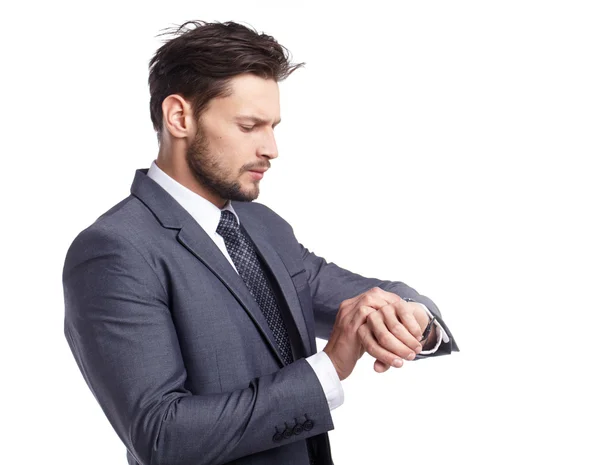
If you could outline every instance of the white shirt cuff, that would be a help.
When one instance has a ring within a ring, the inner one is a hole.
[[[326,353],[321,351],[305,359],[313,369],[322,387],[327,400],[330,411],[342,405],[344,398],[344,394],[341,382],[337,374],[335,367]]]
[[[420,351],[419,355],[426,355],[431,354],[436,352],[440,346],[442,342],[449,343],[449,338],[447,334],[441,325],[440,325],[437,320],[433,323],[436,327],[437,340],[436,344],[432,349]],[[425,305],[421,303],[419,303],[425,310],[430,318],[433,318],[433,315]]]

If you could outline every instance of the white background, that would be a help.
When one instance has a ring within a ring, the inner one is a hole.
[[[2,244],[3,323],[1,328],[3,463],[125,464],[125,451],[80,375],[62,332],[64,312],[61,275],[66,250],[77,233],[129,193],[135,169],[148,167],[158,151],[148,112],[147,63],[162,41],[155,36],[161,29],[190,19],[242,21],[271,35],[292,51],[294,60],[308,63],[280,85],[282,122],[277,131],[280,155],[263,181],[260,200],[291,222],[299,239],[315,253],[363,275],[404,281],[437,302],[462,351],[458,354],[406,364],[404,368],[377,375],[367,355],[344,385],[346,403],[333,412],[335,428],[329,435],[336,464],[421,463],[469,464],[598,463],[598,425],[599,231],[600,17],[597,1],[446,1],[341,3],[329,2],[31,2],[1,7]]]

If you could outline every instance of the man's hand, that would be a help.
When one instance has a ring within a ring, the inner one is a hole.
[[[400,310],[399,313],[405,311],[412,312],[413,317],[417,322],[420,328],[419,334],[422,335],[426,327],[430,320],[430,317],[424,309],[422,305],[415,302],[410,302],[402,301],[402,303],[398,304],[407,310]],[[421,341],[421,336],[418,338],[424,350],[430,350],[436,344],[438,337],[437,329],[434,325],[426,340]],[[374,365],[374,370],[379,373],[387,371],[390,367],[390,365],[379,360],[375,360]],[[413,318],[408,318],[408,321],[412,321]]]
[[[358,360],[366,351],[377,359],[375,367],[376,371],[385,371],[391,366],[400,367],[404,364],[402,359],[412,360],[422,349],[419,339],[428,321],[428,316],[420,305],[405,301],[395,294],[377,288],[373,289],[341,303],[331,335],[324,349],[335,367],[340,380],[347,378],[353,370]]]

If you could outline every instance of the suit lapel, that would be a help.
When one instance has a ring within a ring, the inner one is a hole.
[[[254,298],[241,278],[213,241],[186,210],[160,186],[146,175],[147,169],[137,170],[131,190],[132,194],[139,198],[157,217],[163,226],[170,229],[180,229],[176,239],[217,276],[227,289],[231,292],[262,334],[265,340],[282,366],[285,364],[277,348],[275,340],[263,314]]]
[[[310,341],[304,316],[296,291],[295,287],[288,271],[279,255],[267,239],[267,231],[263,224],[236,204],[234,207],[239,217],[242,226],[256,246],[259,253],[268,267],[269,267],[283,294],[285,300],[290,310],[294,322],[299,332],[302,343],[302,347],[305,356],[311,353],[309,340]]]

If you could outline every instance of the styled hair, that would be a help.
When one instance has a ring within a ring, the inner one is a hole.
[[[305,63],[291,64],[289,51],[270,36],[235,22],[221,22],[188,21],[177,27],[168,29],[159,35],[173,36],[159,48],[149,63],[149,74],[150,106],[151,120],[160,140],[163,119],[162,102],[168,95],[177,94],[190,101],[197,119],[212,98],[229,96],[231,92],[229,84],[231,78],[242,73],[250,73],[268,79],[273,79],[278,82],[283,80]]]

